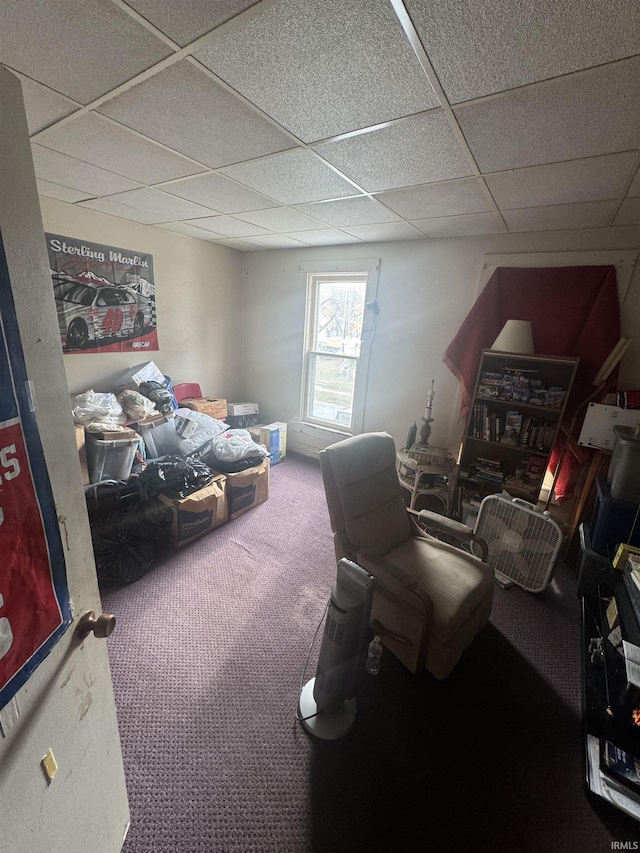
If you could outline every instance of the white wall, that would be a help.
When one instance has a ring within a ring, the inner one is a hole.
[[[151,360],[175,382],[194,381],[200,384],[204,394],[234,399],[242,396],[241,377],[242,346],[241,329],[241,254],[236,250],[41,197],[41,206],[45,231],[152,254],[155,274],[159,349],[155,352],[128,353],[78,354],[64,355],[64,361],[70,393],[80,393],[90,388],[107,391],[112,377],[132,365]]]
[[[484,254],[611,250],[640,248],[640,228],[616,229],[473,237],[246,253],[243,259],[244,291],[244,397],[260,403],[264,421],[299,419],[305,300],[305,280],[298,267],[317,261],[381,258],[378,291],[379,314],[372,346],[364,430],[387,430],[402,447],[410,424],[422,416],[431,379],[436,379],[431,443],[457,450],[463,426],[458,420],[459,400],[456,380],[442,362],[442,356],[474,302]],[[640,333],[640,270],[636,267],[623,309],[623,334],[631,335]],[[628,352],[620,373],[620,388],[640,388],[640,339]]]

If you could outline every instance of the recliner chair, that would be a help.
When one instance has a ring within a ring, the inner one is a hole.
[[[449,675],[465,650],[488,620],[491,612],[494,587],[493,570],[476,556],[428,534],[413,520],[470,543],[475,539],[486,557],[486,545],[463,524],[427,511],[411,514],[403,500],[395,466],[396,452],[393,438],[385,433],[366,433],[340,441],[320,452],[320,462],[334,540],[336,560],[345,557],[358,563],[376,578],[372,614],[372,626],[387,648],[412,672],[425,668],[440,681]]]

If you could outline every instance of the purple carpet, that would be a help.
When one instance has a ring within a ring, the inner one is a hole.
[[[325,853],[427,851],[551,851],[595,853],[611,850],[611,841],[630,841],[640,836],[640,825],[618,813],[590,803],[584,791],[580,699],[580,620],[573,573],[561,565],[547,591],[538,595],[497,588],[493,616],[448,680],[439,684],[426,673],[411,675],[386,651],[378,678],[363,673],[357,694],[358,712],[354,729],[340,742],[313,742],[294,719],[305,658],[335,578],[333,547],[318,462],[294,456],[272,469],[270,500],[180,551],[169,550],[137,584],[103,593],[104,608],[119,618],[109,645],[132,820],[124,853]],[[315,675],[318,645],[314,646],[305,680]]]

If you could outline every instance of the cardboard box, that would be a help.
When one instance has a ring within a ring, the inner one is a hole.
[[[257,414],[259,413],[259,404],[255,403],[246,402],[242,403],[227,403],[227,414],[231,416],[235,416]]]
[[[181,547],[228,521],[228,510],[226,492],[226,476],[218,473],[211,482],[203,488],[183,499],[173,499],[163,495],[159,495],[159,500],[164,504],[172,509],[173,518],[169,534],[171,544],[177,547]]]
[[[155,381],[161,383],[165,388],[167,383],[165,377],[153,361],[149,361],[130,368],[117,376],[113,384],[115,393],[118,394],[122,391],[128,389],[138,390],[142,382],[151,381]]]
[[[229,519],[234,519],[267,500],[269,495],[269,479],[270,463],[268,458],[259,465],[241,472],[226,474],[227,482],[227,496],[229,512]]]
[[[287,427],[286,423],[280,422],[272,422],[274,423],[263,425],[260,429],[260,436],[259,443],[264,445],[267,449],[269,453],[271,464],[274,465],[286,458],[286,435]]]
[[[74,424],[75,437],[80,461],[81,473],[81,481],[83,486],[87,486],[90,485],[90,479],[86,453],[86,443],[84,426],[76,424]]]
[[[211,397],[205,397],[201,398],[184,398],[179,405],[183,408],[188,408],[206,414],[215,419],[224,419],[227,414],[227,403],[226,399]]]

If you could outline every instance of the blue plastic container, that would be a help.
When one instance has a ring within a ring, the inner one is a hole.
[[[640,505],[614,499],[611,494],[610,486],[605,478],[596,478],[597,498],[589,531],[592,549],[597,553],[610,559],[614,557],[619,544],[622,543],[640,546]]]

